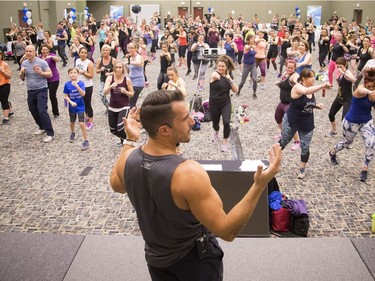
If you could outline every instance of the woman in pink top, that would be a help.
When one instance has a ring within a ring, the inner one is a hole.
[[[149,84],[147,80],[146,71],[146,67],[148,64],[148,58],[147,45],[147,41],[144,37],[140,37],[139,39],[138,46],[138,52],[142,57],[144,61],[143,72],[144,72],[145,84],[145,88],[149,87]]]
[[[267,62],[266,55],[267,43],[265,39],[264,38],[264,32],[262,31],[258,31],[258,36],[255,40],[255,49],[256,53],[255,57],[256,61],[256,67],[258,67],[259,66],[261,74],[260,85],[262,90],[266,89],[265,88],[264,84],[266,75],[266,70]]]
[[[244,44],[243,37],[241,33],[241,29],[238,27],[234,36],[234,41],[237,47],[238,51],[236,54],[236,58],[241,75],[242,75],[242,61],[244,50]]]
[[[370,43],[372,48],[375,48],[375,27],[372,27],[371,32],[372,32],[370,36]]]

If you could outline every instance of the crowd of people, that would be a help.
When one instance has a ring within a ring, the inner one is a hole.
[[[279,172],[282,150],[293,140],[291,151],[300,150],[300,165],[297,178],[304,179],[310,154],[310,146],[314,131],[314,109],[323,109],[315,93],[328,91],[337,83],[337,95],[326,118],[331,128],[326,137],[338,135],[335,119],[336,114],[343,108],[342,123],[343,138],[328,152],[331,162],[338,165],[337,154],[351,145],[356,134],[360,132],[366,144],[365,159],[360,174],[360,180],[364,182],[368,179],[368,167],[374,156],[375,144],[375,130],[371,112],[375,105],[375,25],[370,20],[363,26],[335,15],[319,29],[320,35],[315,43],[316,26],[310,17],[302,24],[296,15],[273,17],[269,26],[261,22],[257,15],[247,22],[244,17],[220,19],[213,14],[209,18],[167,17],[161,30],[161,19],[156,12],[150,21],[143,19],[139,27],[130,17],[113,20],[106,16],[98,24],[92,16],[80,26],[65,19],[57,24],[54,41],[49,30],[44,30],[42,22],[28,30],[13,26],[7,34],[17,64],[19,78],[26,83],[28,108],[37,126],[36,135],[47,134],[43,140],[47,143],[53,141],[55,134],[47,106],[49,97],[54,118],[59,118],[60,114],[56,94],[60,84],[60,70],[67,71],[69,80],[64,82],[64,100],[68,106],[70,130],[68,140],[73,143],[76,138],[75,124],[77,119],[83,136],[82,150],[89,150],[89,131],[94,129],[93,95],[98,94],[107,112],[109,131],[117,137],[123,149],[111,175],[111,184],[114,190],[121,193],[128,192],[130,200],[137,212],[140,228],[146,242],[146,256],[151,277],[155,280],[166,280],[180,275],[189,276],[188,280],[222,280],[222,251],[211,231],[224,240],[232,241],[250,217],[265,186]],[[264,172],[260,166],[256,172],[252,188],[228,214],[224,212],[222,203],[210,183],[207,173],[196,162],[183,159],[179,144],[190,141],[190,131],[195,122],[188,107],[189,94],[182,73],[185,68],[187,78],[192,72],[194,67],[192,80],[196,80],[198,94],[203,91],[206,84],[209,88],[209,110],[211,114],[213,131],[212,142],[222,141],[221,152],[227,153],[230,143],[233,93],[244,96],[244,85],[250,76],[254,101],[265,88],[266,76],[273,77],[279,89],[279,102],[275,111],[275,120],[280,132],[275,138],[279,141],[270,149],[270,166]],[[9,118],[13,113],[10,101],[11,81],[14,74],[0,51],[0,99],[3,112],[3,125],[11,125]],[[161,68],[157,80],[151,82],[145,70],[149,64],[156,64]],[[216,60],[204,58],[204,50],[221,47],[226,55],[219,55]],[[140,137],[142,125],[149,137],[143,148],[132,148]],[[139,98],[144,88],[156,90],[146,96],[141,105]],[[314,85],[317,78],[326,76],[328,81]],[[208,67],[215,67],[209,79],[205,79]],[[313,60],[319,61],[319,69],[313,70]],[[100,75],[97,91],[93,78]],[[223,126],[223,139],[219,137],[221,119]],[[234,81],[237,74],[241,76],[239,85]],[[201,266],[192,268],[192,262]]]
[[[331,129],[327,136],[337,136],[335,114],[343,107],[342,119],[351,107],[352,89],[356,89],[371,68],[367,65],[375,58],[375,26],[370,19],[363,25],[358,25],[354,20],[350,22],[335,15],[321,26],[317,42],[315,40],[317,28],[310,16],[303,24],[296,15],[286,16],[273,15],[270,26],[262,23],[256,14],[249,22],[241,14],[235,19],[231,14],[223,20],[213,14],[208,18],[170,17],[164,18],[164,30],[161,29],[161,18],[156,12],[150,20],[142,19],[140,25],[135,24],[130,17],[114,20],[106,16],[98,23],[92,16],[80,26],[75,21],[72,25],[66,18],[58,23],[54,36],[39,23],[26,29],[12,26],[6,35],[12,44],[15,60],[19,65],[20,77],[25,78],[28,88],[38,73],[24,66],[35,60],[26,54],[28,50],[35,53],[35,57],[45,62],[48,67],[40,73],[49,72],[53,75],[40,75],[46,80],[53,117],[57,119],[60,115],[56,95],[60,83],[59,68],[68,66],[77,69],[78,81],[84,82],[84,123],[88,131],[94,129],[94,111],[91,98],[96,94],[93,77],[100,74],[99,95],[108,113],[110,131],[119,138],[119,144],[127,138],[115,123],[127,115],[131,108],[135,107],[144,88],[177,89],[181,90],[185,98],[189,98],[181,72],[184,68],[188,77],[194,68],[192,80],[197,80],[197,91],[202,93],[207,80],[209,80],[210,111],[213,118],[214,141],[218,140],[219,120],[223,120],[224,129],[221,151],[228,152],[228,140],[230,133],[231,111],[231,92],[239,96],[249,75],[253,91],[253,99],[257,99],[259,92],[264,92],[266,76],[274,77],[276,85],[280,87],[280,103],[275,113],[275,119],[282,132],[276,138],[285,147],[293,135],[292,151],[301,149],[301,169],[298,177],[304,177],[304,166],[309,153],[309,146],[306,142],[305,133],[312,132],[313,124],[296,126],[293,118],[299,118],[297,114],[292,114],[298,107],[303,116],[309,112],[313,121],[313,108],[319,108],[310,89],[294,94],[301,85],[307,88],[312,86],[311,82],[316,75],[328,78],[325,88],[331,88],[335,82],[339,85],[339,93],[331,108],[328,119],[331,123]],[[52,141],[54,136],[46,109],[38,111],[29,102],[29,109],[39,127],[37,133],[48,132],[45,141]],[[225,49],[226,58],[219,57],[214,66],[213,60],[202,57],[204,50],[217,47]],[[3,111],[3,124],[10,124],[9,117],[11,113],[8,90],[4,91],[8,93],[1,96]],[[148,81],[146,69],[149,64],[160,64],[160,71],[157,81]],[[2,58],[3,84],[8,85],[13,73]],[[205,79],[207,68],[216,67],[210,79]],[[315,59],[319,61],[320,68],[315,72],[312,66]],[[241,75],[240,84],[235,83],[236,71]],[[118,73],[119,63],[124,65],[122,74]],[[44,80],[37,86],[44,89]],[[111,99],[122,93],[124,97]],[[29,90],[36,90],[33,83]],[[70,110],[72,103],[68,101]],[[99,57],[95,62],[94,57]]]

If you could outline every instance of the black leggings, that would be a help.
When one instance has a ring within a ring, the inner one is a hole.
[[[143,66],[144,74],[145,82],[147,82],[146,69],[147,64],[148,66],[148,60],[145,60],[144,63],[144,68]]]
[[[319,55],[319,63],[320,67],[326,67],[326,66],[325,62],[324,62],[327,56],[327,52],[320,52]]]
[[[93,115],[92,100],[93,86],[89,86],[91,87],[85,87],[85,96],[83,97],[85,106],[85,110],[87,117],[92,118],[93,116]]]
[[[219,126],[220,118],[222,115],[223,123],[223,128],[224,126],[223,133],[224,139],[225,139],[229,138],[230,132],[230,128],[231,108],[231,103],[230,101],[226,103],[219,103],[211,102],[210,100],[209,106],[212,118],[213,129],[216,131],[219,131]]]
[[[336,97],[331,106],[328,114],[330,122],[334,122],[335,120],[335,116],[343,106],[342,117],[341,119],[344,120],[343,119],[349,110],[351,105],[351,101],[340,103],[337,97]]]
[[[124,129],[123,118],[123,117],[127,117],[130,109],[129,107],[118,112],[114,112],[109,109],[108,114],[108,119],[110,130],[110,132],[114,135],[118,137],[122,140],[126,140],[126,134]]]
[[[10,84],[5,84],[1,86],[0,87],[0,99],[1,105],[3,110],[6,110],[10,109],[10,105],[8,99],[9,99],[10,89],[11,88]]]
[[[58,81],[54,81],[48,82],[49,96],[51,103],[52,108],[52,112],[54,116],[58,116],[59,115],[58,102],[56,95],[59,84],[59,79]]]
[[[140,94],[143,89],[143,87],[141,87],[133,86],[134,94],[131,98],[130,96],[130,108],[136,107],[136,104]]]

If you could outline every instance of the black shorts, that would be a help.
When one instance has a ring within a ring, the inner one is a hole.
[[[78,115],[78,121],[80,122],[84,122],[84,117],[85,113],[83,112],[79,113],[75,113],[69,112],[70,120],[71,123],[75,123],[77,117]]]
[[[209,252],[208,256],[202,259],[199,259],[196,245],[192,249],[188,254],[179,261],[167,268],[159,268],[148,265],[149,272],[153,281],[171,281],[175,280],[186,281],[208,281],[206,280],[215,281],[223,281],[223,264],[222,259],[224,254],[215,236],[210,236],[208,242],[208,246]]]

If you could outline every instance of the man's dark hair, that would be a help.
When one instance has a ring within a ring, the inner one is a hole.
[[[140,116],[140,120],[144,128],[152,139],[155,137],[160,126],[167,125],[171,128],[173,121],[175,114],[172,109],[172,103],[175,102],[184,101],[184,97],[179,90],[172,91],[164,90],[159,90],[151,93],[145,98],[141,106]]]

